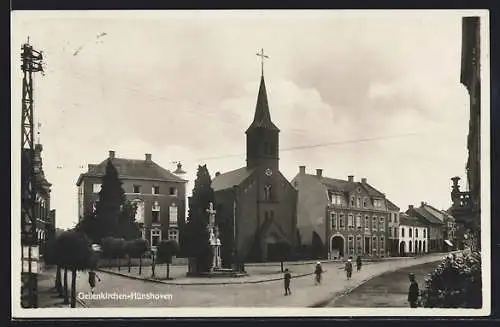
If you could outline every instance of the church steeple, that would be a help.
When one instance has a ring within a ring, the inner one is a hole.
[[[247,168],[254,168],[258,167],[271,170],[278,169],[279,135],[279,130],[271,119],[267,96],[266,88],[263,73],[263,63],[262,66],[262,72],[253,121],[246,132],[247,146]],[[263,50],[257,55],[262,57],[262,60],[269,57],[264,55]]]
[[[265,84],[264,77],[262,74],[261,78],[256,107],[255,110],[254,118],[252,123],[247,130],[246,133],[253,129],[260,128],[271,130],[280,131],[274,124],[271,119],[268,102],[266,89]]]

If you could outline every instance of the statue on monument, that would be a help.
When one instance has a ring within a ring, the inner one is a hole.
[[[209,241],[212,251],[213,257],[211,270],[220,269],[222,265],[221,262],[221,247],[222,245],[219,237],[219,233],[218,226],[216,226],[215,221],[216,210],[214,210],[212,201],[210,203],[209,207],[207,210],[209,217],[209,222],[208,226],[209,232]]]

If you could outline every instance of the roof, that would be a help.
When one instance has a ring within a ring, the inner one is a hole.
[[[442,222],[444,222],[445,218],[445,216],[443,212],[426,203],[425,203],[420,207],[423,208],[431,214]]]
[[[321,183],[327,187],[329,191],[340,192],[349,192],[359,187],[361,187],[365,189],[369,195],[377,197],[385,197],[385,195],[377,190],[373,187],[367,183],[355,182],[351,182],[344,180],[325,177],[321,177]],[[309,176],[313,176],[317,177],[316,175],[308,174]]]
[[[435,224],[433,225],[439,224],[443,224],[443,222],[431,214],[426,210],[424,208],[418,207],[420,208],[412,208],[414,209],[410,210],[410,213],[415,213],[417,214],[431,224]]]
[[[408,215],[406,214],[400,214],[400,225],[420,227],[426,227],[425,225],[416,218]]]
[[[119,178],[142,179],[146,179],[158,181],[164,181],[184,183],[187,181],[175,175],[152,161],[120,158],[108,158],[97,165],[89,167],[89,171],[80,175],[77,182],[77,186],[81,184],[82,179],[85,177],[104,177],[106,168],[107,162],[109,159],[117,170]]]
[[[263,75],[261,78],[258,95],[254,118],[253,122],[249,127],[246,132],[252,129],[261,128],[273,130],[279,132],[279,130],[274,124],[271,120],[265,84]]]
[[[224,173],[217,176],[212,180],[212,187],[214,191],[218,191],[227,189],[231,188],[236,185],[239,185],[247,178],[253,173],[254,169],[248,169],[246,166],[241,168]]]
[[[386,203],[388,210],[397,211],[399,212],[400,208],[392,202],[386,198]]]

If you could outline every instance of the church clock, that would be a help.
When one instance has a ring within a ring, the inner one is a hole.
[[[272,174],[272,170],[269,168],[268,167],[265,171],[265,174],[270,177]]]

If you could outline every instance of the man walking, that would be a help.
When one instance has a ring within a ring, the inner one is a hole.
[[[91,288],[91,293],[94,294],[96,281],[96,277],[101,283],[101,280],[93,270],[90,270],[88,274],[89,274],[89,284]]]
[[[291,273],[290,273],[288,268],[286,268],[284,274],[284,280],[285,296],[291,294],[290,285],[291,277]]]
[[[412,308],[417,308],[418,306],[419,290],[419,286],[417,282],[413,273],[410,273],[409,276],[410,284],[408,294],[408,301],[411,309]]]
[[[358,255],[356,259],[357,272],[359,272],[361,269],[362,265],[361,256]]]
[[[352,271],[353,267],[352,266],[352,261],[350,257],[346,262],[345,267],[345,269],[347,276],[348,281],[350,279],[352,275]]]
[[[315,273],[315,285],[319,285],[321,283],[321,279],[323,271],[322,267],[320,262],[317,262],[314,273]]]

